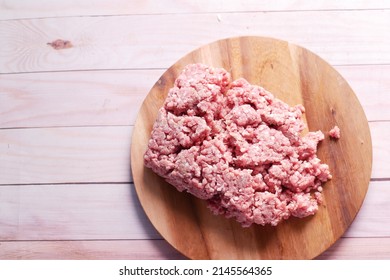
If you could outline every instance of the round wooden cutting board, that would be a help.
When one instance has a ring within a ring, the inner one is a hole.
[[[238,37],[218,41],[202,47],[188,54],[167,70],[151,89],[142,106],[135,125],[132,141],[131,160],[134,183],[141,204],[150,220],[158,231],[171,245],[187,257],[195,259],[313,259],[331,246],[349,227],[361,206],[368,188],[372,164],[372,146],[368,123],[361,105],[350,87],[337,71],[318,56],[303,48],[284,41],[260,37]],[[324,185],[324,201],[316,215],[302,219],[291,218],[283,222],[276,227],[254,225],[248,228],[242,228],[236,221],[220,216],[214,216],[208,209],[205,202],[198,199],[187,193],[181,193],[143,165],[143,157],[158,110],[163,104],[169,89],[173,86],[174,81],[183,68],[189,63],[202,63],[215,67],[222,67],[231,73],[233,79],[243,77],[253,84],[260,85],[291,106],[302,103],[306,109],[305,118],[309,131],[323,130],[326,139],[319,144],[318,157],[329,165],[333,178]],[[326,133],[336,124],[341,130],[341,136],[339,140],[330,139]]]

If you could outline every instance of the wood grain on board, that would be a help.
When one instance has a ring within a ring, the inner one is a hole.
[[[164,240],[149,239],[151,240],[85,240],[29,241],[0,241],[0,260],[4,259],[9,260],[19,259],[28,260],[32,259],[47,260],[116,260],[124,259],[129,260],[150,260],[173,259],[186,259],[183,255],[178,252]]]
[[[107,239],[111,240],[118,239],[161,239],[161,237],[155,230],[146,217],[135,193],[134,186],[130,184],[98,184],[27,185],[21,186],[0,186],[0,195],[2,201],[0,208],[0,240],[5,241],[16,240],[20,241],[25,240],[102,240]]]
[[[0,103],[3,107],[0,111],[0,128],[36,127],[81,126],[134,125],[136,116],[143,100],[154,83],[165,70],[161,70],[85,71],[58,72],[8,75],[1,76],[0,91]]]
[[[360,104],[348,84],[330,65],[308,50],[286,42],[262,37],[238,37],[218,41],[195,50],[178,61],[166,71],[149,93],[142,106],[133,132],[131,155],[133,180],[142,206],[152,223],[163,237],[178,250],[188,257],[196,259],[229,259],[233,258],[288,259],[314,258],[328,248],[342,235],[352,222],[364,199],[371,173],[372,157],[371,138],[367,120]],[[233,80],[244,76],[252,84],[261,84],[279,98],[291,105],[302,104],[306,107],[305,117],[310,131],[322,130],[326,132],[337,124],[343,132],[343,136],[338,142],[327,138],[319,145],[318,156],[329,165],[334,178],[326,184],[324,194],[325,204],[315,216],[304,219],[290,219],[275,227],[254,226],[244,229],[236,222],[211,214],[205,203],[186,193],[179,193],[161,178],[148,169],[139,161],[146,149],[151,129],[168,91],[177,76],[186,65],[199,62],[227,69],[231,74]],[[192,244],[188,244],[188,239],[194,240]]]
[[[166,69],[156,70],[128,70],[59,72],[7,75],[1,76],[0,91],[0,103],[3,107],[0,111],[0,128],[43,127],[66,126],[83,126],[134,125],[136,116],[144,99],[156,80],[161,76]],[[340,66],[334,67],[349,83],[363,106],[368,121],[381,121],[390,119],[390,110],[385,109],[390,106],[388,95],[390,88],[390,65],[356,65],[352,66]]]
[[[268,36],[278,38],[304,46],[319,55],[332,64],[390,64],[390,35],[387,28],[390,24],[390,10],[357,10],[346,13],[342,11],[315,11],[275,14],[269,13],[227,13],[219,20],[217,14],[175,14],[148,16],[144,15],[113,17],[75,17],[32,19],[0,22],[0,38],[4,39],[0,45],[0,73],[103,69],[165,68],[170,66],[180,57],[198,47],[222,38],[246,35]],[[74,47],[57,51],[46,44],[57,39],[68,40]],[[122,28],[125,26],[133,26],[137,28]],[[340,40],[343,44],[334,44]],[[371,24],[366,24],[369,18]]]
[[[0,187],[0,196],[2,200],[0,215],[0,241],[24,241],[29,240],[34,242],[48,240],[120,240],[124,239],[133,240],[162,239],[161,235],[157,232],[145,214],[138,200],[133,184],[100,184],[96,184],[26,185],[21,186],[9,185]],[[388,214],[390,210],[390,189],[387,182],[371,182],[362,207],[354,221],[343,237],[362,238],[368,237],[375,238],[390,237],[390,218]]]
[[[131,182],[130,149],[132,130],[133,126],[101,126],[93,127],[60,127],[33,129],[10,129],[0,130],[0,152],[1,156],[0,165],[0,184],[23,184],[48,183],[117,182]]]
[[[390,8],[390,4],[381,0],[377,0],[367,1],[363,0],[355,1],[322,1],[308,2],[304,0],[261,1],[253,0],[236,2],[232,1],[210,1],[206,0],[188,1],[173,0],[159,1],[138,1],[118,0],[110,1],[110,5],[104,0],[96,0],[70,1],[64,2],[58,1],[42,0],[38,1],[32,0],[12,0],[14,1],[0,0],[0,20],[9,19],[74,16],[99,15],[143,15],[147,14],[149,15],[166,13],[171,14],[180,13],[184,14],[193,13],[213,13],[236,12],[290,11],[319,10],[349,10]]]
[[[90,240],[84,241],[74,240],[66,241],[18,241],[0,242],[1,253],[0,260],[5,259],[9,260],[18,259],[28,260],[32,259],[49,260],[83,260],[87,259],[96,260],[116,260],[120,259],[135,260],[155,260],[170,259],[177,260],[188,259],[171,246],[164,240]],[[317,258],[321,260],[369,260],[388,259],[388,248],[390,248],[390,238],[341,238],[331,247]]]

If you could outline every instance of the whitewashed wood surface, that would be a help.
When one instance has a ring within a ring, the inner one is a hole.
[[[131,134],[136,115],[145,96],[164,70],[188,52],[200,46],[222,38],[245,35],[267,36],[289,41],[307,48],[316,53],[333,65],[346,79],[354,90],[366,113],[372,134],[374,158],[372,176],[365,202],[351,227],[335,245],[317,258],[322,259],[390,259],[390,81],[390,1],[310,1],[296,0],[268,1],[188,1],[168,0],[164,1],[90,0],[66,1],[32,0],[0,1],[0,259],[183,259],[184,257],[161,238],[147,219],[137,198],[132,182],[130,160]],[[70,40],[72,48],[57,50],[46,44],[57,39]]]

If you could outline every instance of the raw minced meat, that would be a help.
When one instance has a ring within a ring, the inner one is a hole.
[[[301,132],[305,127],[302,117],[305,108],[301,105],[292,107],[276,98],[262,87],[250,84],[243,78],[233,81],[229,73],[222,68],[214,68],[201,64],[192,64],[186,66],[169,91],[163,107],[159,111],[157,120],[154,124],[144,159],[146,165],[180,191],[186,191],[201,199],[207,200],[209,207],[213,213],[236,219],[242,226],[247,227],[254,223],[262,225],[270,224],[275,226],[283,220],[293,216],[301,218],[315,214],[322,199],[322,184],[331,178],[328,165],[321,163],[316,154],[318,143],[325,138],[321,131],[310,132],[301,138]]]
[[[340,128],[338,126],[334,126],[329,132],[329,136],[335,139],[339,139],[340,137]]]

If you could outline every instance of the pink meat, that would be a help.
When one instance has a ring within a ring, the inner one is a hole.
[[[334,126],[329,132],[329,136],[335,139],[339,139],[340,137],[340,128],[338,126]]]
[[[145,165],[162,177],[180,191],[186,191],[199,198],[207,200],[209,207],[213,213],[235,219],[245,227],[255,224],[275,226],[291,216],[302,218],[316,213],[322,200],[322,184],[331,178],[328,165],[321,163],[316,154],[318,143],[324,139],[322,131],[310,132],[302,137],[301,133],[305,126],[301,116],[305,110],[302,105],[291,107],[259,86],[252,85],[242,78],[232,82],[229,73],[223,69],[212,68],[201,64],[191,64],[186,67],[176,80],[174,86],[169,92],[163,107],[159,111],[144,158]]]

